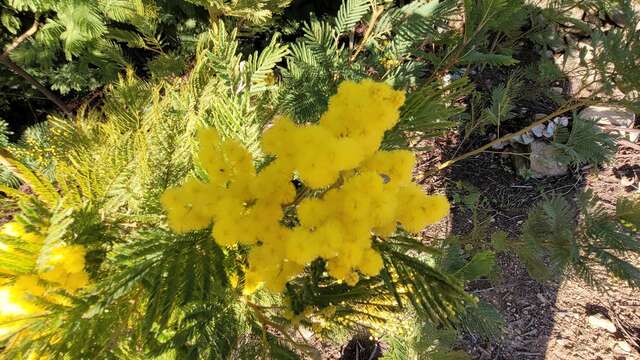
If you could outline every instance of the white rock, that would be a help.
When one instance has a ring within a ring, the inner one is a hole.
[[[555,133],[556,125],[554,122],[550,122],[547,126],[544,131],[544,135],[546,138],[550,138],[553,137],[554,133]]]
[[[529,133],[522,135],[522,143],[526,145],[530,144],[536,139]]]
[[[457,80],[461,78],[466,75],[466,70],[464,69],[460,69],[456,70],[451,73],[452,79],[453,80]]]
[[[450,74],[445,74],[442,79],[445,86],[446,86],[450,84],[452,79],[452,75]]]
[[[557,117],[552,121],[558,125],[564,127],[568,126],[569,121],[569,117],[563,116],[559,117]]]
[[[585,56],[584,58],[586,62],[588,62],[594,58],[594,48],[589,40],[579,40],[577,44],[578,51],[585,51]],[[579,60],[579,58],[580,54],[578,53],[577,55]]]
[[[571,8],[570,11],[565,14],[568,18],[569,17],[580,20],[584,17],[585,13],[585,11],[581,8],[577,6],[575,6]]]
[[[628,342],[624,341],[617,341],[616,344],[618,348],[624,352],[629,353],[632,351],[632,347],[631,346]]]
[[[589,120],[594,120],[606,130],[607,127],[633,128],[636,118],[635,113],[621,106],[615,105],[602,105],[598,106],[591,106],[584,109],[578,114],[582,119]],[[629,132],[622,129],[615,132],[622,136],[627,138],[632,142],[637,141],[640,133],[636,132]]]
[[[309,340],[313,338],[314,334],[312,330],[304,326],[300,326],[299,328],[300,336],[301,334],[303,338],[308,341]]]
[[[543,124],[541,124],[531,129],[532,133],[537,137],[542,137],[545,129],[545,125]]]
[[[524,134],[514,137],[512,140],[512,141],[526,145],[531,144],[534,140],[535,139],[533,135],[529,133],[525,134]]]
[[[534,177],[556,176],[565,175],[568,171],[567,165],[560,163],[554,158],[555,150],[552,146],[543,141],[537,140],[531,143],[530,168]]]
[[[498,142],[500,143],[497,143],[493,145],[492,146],[493,149],[500,150],[504,149],[506,146],[507,145],[503,142]]]
[[[635,179],[632,177],[621,176],[620,181],[620,185],[624,187],[631,186],[635,183]]]
[[[616,327],[611,320],[607,319],[601,314],[589,315],[588,319],[589,325],[593,328],[599,329],[603,329],[610,333],[616,333]]]

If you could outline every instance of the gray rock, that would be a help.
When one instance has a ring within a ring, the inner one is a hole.
[[[498,142],[500,143],[493,144],[492,147],[494,149],[499,150],[503,150],[506,146],[507,144],[503,142]]]
[[[600,105],[596,106],[590,106],[584,109],[580,113],[580,117],[587,119],[606,119],[608,123],[617,126],[631,127],[635,121],[635,114],[623,107],[618,105]]]
[[[588,43],[578,43],[571,51],[567,51],[562,55],[555,55],[554,60],[557,67],[566,75],[569,80],[569,95],[577,97],[588,97],[595,90],[599,87],[596,74],[595,72],[589,69],[581,63],[580,51],[575,48],[586,48],[585,61],[587,62],[593,58],[593,49]]]
[[[566,50],[566,46],[564,44],[560,43],[555,43],[557,44],[551,45],[551,47],[552,51],[557,54],[564,52]]]
[[[603,25],[602,21],[598,15],[590,13],[587,13],[584,19],[585,21],[586,22],[591,24],[595,26],[594,27],[598,28],[602,26]]]
[[[617,8],[613,8],[608,11],[609,18],[618,26],[624,28],[627,24],[627,22],[624,14],[622,10]]]
[[[539,178],[549,176],[559,176],[567,174],[568,170],[567,165],[561,163],[555,159],[555,149],[549,144],[543,141],[537,140],[531,143],[530,166],[531,171],[534,177]]]
[[[556,94],[557,95],[562,95],[564,91],[562,87],[551,87],[550,89],[552,93]]]
[[[596,120],[598,125],[602,126],[606,130],[611,131],[612,127],[622,128],[619,130],[612,131],[622,136],[633,142],[637,141],[640,133],[623,130],[633,128],[636,118],[635,113],[621,106],[615,105],[600,105],[598,106],[591,106],[584,109],[578,114],[582,119],[591,120]]]
[[[554,30],[547,31],[543,36],[545,40],[549,46],[555,53],[559,53],[564,51],[566,47],[564,40],[560,34],[560,33],[556,27]]]
[[[521,143],[522,143],[522,135],[518,135],[511,139],[512,142]]]

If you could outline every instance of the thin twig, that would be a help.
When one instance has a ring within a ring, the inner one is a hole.
[[[9,57],[10,53],[14,50],[27,39],[37,32],[39,25],[37,17],[32,26],[26,31],[15,39],[4,51],[0,57],[0,62],[6,66],[12,71],[23,78],[62,110],[66,115],[71,117],[72,113],[61,99],[50,91],[18,65],[13,62]]]
[[[633,133],[640,133],[640,129],[623,127],[620,127],[612,125],[598,125],[605,130],[618,131]]]
[[[587,105],[597,104],[599,102],[592,100],[582,100],[561,108],[524,128],[516,132],[505,135],[490,142],[476,149],[454,158],[443,163],[433,170],[426,172],[424,176],[430,176],[454,164],[455,163],[481,153],[490,148],[494,145],[508,141],[518,136],[526,133],[535,127],[549,121],[554,118],[564,113],[578,108]]]
[[[364,48],[364,47],[368,41],[370,36],[377,21],[379,16],[383,13],[384,7],[380,6],[373,5],[373,10],[371,18],[366,31],[362,40],[349,60],[352,62],[356,59],[359,54]]]
[[[618,140],[617,142],[619,145],[629,147],[636,150],[640,150],[640,145],[639,145],[627,140]]]
[[[36,19],[33,24],[29,29],[14,40],[4,51],[0,57],[4,58],[8,58],[9,54],[23,42],[28,38],[34,34],[37,30],[39,26],[37,19]]]
[[[320,356],[317,350],[312,346],[308,344],[299,343],[292,338],[281,325],[269,320],[266,316],[262,311],[260,306],[256,304],[247,301],[246,304],[253,309],[257,317],[262,324],[264,329],[265,325],[272,327],[277,330],[293,345],[300,350],[304,352],[308,355],[315,360],[319,360]]]

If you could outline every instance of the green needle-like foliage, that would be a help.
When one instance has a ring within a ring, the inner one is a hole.
[[[465,259],[458,242],[435,240],[433,245],[404,234],[372,241],[385,263],[382,272],[349,286],[328,276],[324,260],[315,260],[278,295],[263,290],[252,296],[242,295],[248,254],[245,246],[221,248],[211,239],[210,229],[177,235],[169,230],[159,195],[188,176],[204,180],[206,175],[195,159],[197,129],[214,126],[223,138],[238,139],[261,165],[270,161],[260,150],[260,137],[276,115],[289,115],[299,123],[317,122],[342,80],[374,79],[404,90],[407,97],[396,126],[385,134],[383,149],[418,147],[419,140],[441,134],[471,117],[471,130],[510,125],[517,105],[541,94],[537,90],[525,95],[520,86],[546,87],[561,76],[550,61],[521,65],[514,45],[523,39],[544,47],[546,26],[535,23],[543,12],[558,21],[566,19],[548,9],[535,9],[517,0],[444,1],[415,0],[400,7],[386,1],[344,0],[335,16],[312,17],[285,35],[269,32],[268,21],[288,4],[287,0],[97,1],[17,1],[3,2],[1,24],[17,35],[27,12],[43,23],[35,36],[13,51],[10,58],[61,92],[103,86],[100,100],[77,108],[74,119],[53,116],[27,131],[17,144],[7,144],[5,130],[1,130],[4,205],[26,229],[46,231],[44,246],[49,249],[61,243],[82,245],[87,249],[86,266],[92,285],[77,293],[59,293],[64,302],[36,299],[45,312],[21,323],[19,334],[3,340],[4,356],[16,358],[46,354],[52,358],[165,359],[293,359],[318,357],[317,351],[294,334],[300,325],[336,339],[347,331],[378,330],[400,312],[415,315],[417,325],[407,342],[392,338],[389,358],[462,358],[462,353],[449,351],[455,328],[486,336],[499,336],[501,320],[494,309],[465,292],[465,283],[490,276],[495,267],[495,254],[482,250]],[[597,284],[594,267],[601,267],[633,286],[640,285],[639,271],[624,258],[630,252],[638,253],[638,201],[621,199],[614,214],[601,208],[586,194],[577,211],[559,196],[542,202],[532,211],[517,242],[510,243],[505,236],[495,236],[494,242],[518,254],[534,276],[541,278],[567,270]],[[631,59],[640,47],[628,28],[594,36],[594,42],[603,45],[590,71],[607,73],[611,83],[604,88],[639,89]],[[612,141],[590,123],[574,120],[570,133],[558,134],[554,145],[567,164],[602,163],[613,153]],[[34,244],[1,234],[0,243],[11,246],[12,252],[0,250],[2,279],[34,270]],[[504,70],[504,80],[484,95],[467,76],[471,71]],[[142,66],[131,66],[131,48],[155,54]],[[471,116],[464,117],[464,99],[472,99]],[[460,28],[451,22],[458,14],[467,20]],[[165,38],[168,23],[180,29]],[[258,30],[262,40],[247,40]],[[486,235],[483,227],[469,237]],[[554,105],[566,105],[565,99],[556,99]],[[622,100],[632,104],[631,94]]]
[[[640,208],[637,199],[620,199],[614,212],[605,210],[592,193],[588,191],[580,195],[577,208],[582,217],[573,223],[566,220],[575,218],[576,212],[564,198],[558,196],[542,201],[531,211],[527,220],[524,224],[520,241],[507,245],[507,249],[513,249],[524,262],[532,276],[544,280],[555,274],[561,274],[567,271],[580,277],[591,285],[598,286],[605,280],[595,271],[600,268],[633,287],[640,287],[640,270],[625,258],[626,255],[640,252],[640,243],[638,239],[638,212]],[[545,261],[548,255],[549,263]]]

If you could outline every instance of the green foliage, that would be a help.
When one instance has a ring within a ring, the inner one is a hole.
[[[599,267],[633,287],[640,286],[640,271],[624,258],[625,254],[640,252],[637,229],[628,219],[637,219],[638,200],[620,199],[615,213],[605,210],[591,192],[585,192],[579,197],[578,208],[583,218],[570,221],[576,218],[576,212],[564,198],[556,196],[539,203],[530,213],[523,227],[520,242],[508,244],[508,248],[516,252],[526,265],[531,275],[539,279],[545,279],[555,274],[561,274],[567,271],[580,277],[592,285],[598,286],[602,281],[594,270]]]
[[[241,20],[246,20],[256,25],[264,24],[276,14],[291,3],[291,0],[185,0],[191,3],[201,6],[208,10],[212,20],[214,21],[223,16],[238,18]]]
[[[391,22],[394,35],[390,45],[391,54],[397,59],[407,57],[413,53],[412,48],[415,44],[427,41],[432,42],[439,37],[438,28],[446,25],[447,15],[455,6],[455,1],[417,1],[407,4],[396,12],[391,12],[387,21]],[[383,20],[381,20],[380,24],[384,24]]]
[[[418,252],[424,256],[434,251],[423,245],[418,241],[407,238],[398,238],[393,241],[380,244],[380,248],[382,252],[386,270],[382,276],[387,286],[400,305],[404,304],[397,288],[401,286],[412,291],[405,301],[409,301],[417,313],[435,323],[453,324],[456,316],[472,298],[465,294],[462,285],[462,281],[451,275],[433,268],[418,257],[412,256],[412,252]],[[397,280],[393,281],[393,274],[397,275]]]
[[[401,119],[397,126],[386,134],[386,139],[385,143],[389,146],[407,146],[399,141],[405,133],[417,132],[424,136],[435,136],[450,128],[455,125],[454,119],[464,111],[462,107],[456,104],[457,100],[465,96],[471,92],[471,85],[467,78],[463,77],[448,84],[442,84],[436,83],[430,84],[426,84],[408,95],[404,105],[401,109]]]
[[[389,348],[381,359],[388,360],[416,360],[420,359],[441,360],[464,360],[469,359],[468,355],[460,351],[454,351],[453,348],[457,339],[457,333],[451,330],[434,328],[433,324],[409,321],[411,328],[407,329],[407,333],[399,334],[392,334],[387,340],[389,344]]]
[[[567,20],[553,10],[538,10],[517,0],[445,1],[413,1],[399,7],[388,1],[344,0],[335,16],[312,17],[283,36],[269,28],[271,18],[277,20],[289,0],[91,1],[80,0],[48,1],[13,0],[1,9],[0,22],[11,35],[0,38],[6,44],[28,24],[24,20],[35,14],[43,24],[35,36],[10,54],[13,60],[61,93],[104,86],[99,103],[80,106],[74,119],[53,118],[28,130],[17,144],[7,144],[6,130],[0,126],[0,143],[7,175],[0,190],[10,198],[5,201],[18,213],[14,219],[34,228],[48,224],[47,247],[62,242],[87,246],[93,286],[75,297],[68,293],[69,307],[47,304],[47,314],[26,324],[28,330],[42,334],[7,350],[9,358],[44,352],[55,358],[171,359],[180,358],[298,359],[317,355],[309,345],[288,337],[301,325],[331,337],[364,328],[380,328],[400,312],[417,319],[408,336],[391,335],[388,359],[461,359],[467,356],[452,350],[457,329],[483,337],[500,337],[503,321],[494,308],[465,292],[465,283],[495,275],[495,254],[480,242],[488,237],[490,217],[480,210],[483,199],[474,189],[456,199],[469,210],[474,230],[462,237],[426,243],[405,234],[373,242],[385,262],[380,276],[363,278],[353,287],[329,278],[322,260],[315,261],[279,295],[260,292],[254,297],[242,297],[247,249],[241,246],[222,249],[212,241],[208,230],[179,235],[169,232],[158,196],[185,177],[205,177],[195,159],[195,132],[202,127],[215,127],[223,137],[239,139],[260,163],[270,161],[259,150],[260,135],[276,114],[290,115],[301,123],[318,121],[340,81],[373,78],[407,92],[398,125],[384,135],[383,149],[414,147],[424,138],[439,135],[468,119],[466,137],[477,129],[509,127],[518,106],[541,94],[528,88],[544,89],[561,77],[552,61],[526,62],[518,54],[520,41],[531,41],[542,48],[549,45],[550,22]],[[492,245],[498,251],[516,251],[532,274],[541,279],[569,270],[594,284],[599,280],[592,270],[599,265],[633,286],[640,285],[639,271],[623,258],[626,253],[640,251],[636,236],[640,217],[637,200],[621,199],[614,215],[597,206],[590,195],[584,195],[578,212],[563,198],[555,197],[537,204],[524,225],[520,241],[510,241],[504,232],[492,233]],[[602,163],[612,154],[613,142],[590,123],[576,118],[570,133],[559,133],[554,143],[560,157],[569,164]],[[597,55],[596,71],[615,71],[610,84],[635,90],[632,58],[638,47],[628,28],[595,35],[594,42],[618,50]],[[22,257],[0,257],[0,266],[18,270],[29,267]],[[496,79],[497,86],[482,89],[469,78],[478,75]],[[450,20],[463,14],[467,22],[459,29]],[[463,115],[465,99],[472,103],[469,116]],[[13,240],[19,250],[34,251]],[[282,40],[300,36],[289,44]]]
[[[19,186],[20,181],[8,168],[4,167],[0,167],[0,184],[8,186],[14,188]],[[9,138],[10,132],[7,122],[0,118],[0,148],[5,148],[10,145]]]
[[[635,228],[636,232],[640,227],[640,210],[638,209],[637,202],[632,199],[624,198],[620,198],[616,204],[616,214],[624,226],[631,228]]]
[[[151,38],[155,36],[157,15],[156,8],[141,1],[126,2],[122,1],[108,1],[98,2],[78,0],[66,1],[12,1],[7,10],[17,14],[21,11],[31,11],[37,21],[41,21],[42,25],[30,40],[11,52],[10,56],[16,63],[32,72],[37,77],[50,83],[52,88],[58,90],[63,94],[73,90],[92,89],[116,78],[117,74],[128,63],[117,41],[131,44],[132,35]],[[135,31],[127,31],[117,28],[115,22],[132,27]],[[143,39],[137,47],[148,47]],[[46,16],[42,21],[40,16]]]
[[[335,20],[335,29],[338,34],[342,34],[353,30],[356,24],[369,12],[369,8],[372,3],[368,0],[345,0],[344,4],[340,8]]]
[[[559,131],[553,144],[556,150],[554,157],[563,163],[578,166],[585,164],[591,164],[598,165],[609,161],[613,156],[617,149],[616,143],[609,134],[604,133],[596,124],[594,121],[584,120],[574,117],[571,130],[568,136],[563,136],[562,130]]]
[[[299,323],[312,327],[320,313],[328,324],[324,332],[334,334],[367,326],[379,326],[401,309],[413,309],[423,321],[450,326],[458,324],[459,314],[475,300],[463,290],[464,279],[481,270],[487,259],[475,259],[460,278],[435,268],[430,261],[436,250],[409,236],[375,242],[384,256],[386,269],[380,276],[365,278],[352,288],[323,275],[324,263],[313,263],[304,276],[289,283],[284,294],[270,297],[267,293],[258,294],[259,305],[240,300],[244,269],[235,265],[246,256],[246,248],[220,249],[210,238],[208,230],[178,236],[167,230],[159,200],[160,193],[186,176],[203,177],[195,161],[195,132],[199,127],[215,126],[223,137],[239,138],[262,162],[258,141],[263,127],[296,95],[297,81],[322,68],[320,61],[347,61],[353,52],[341,44],[343,37],[332,24],[353,24],[363,18],[361,9],[344,7],[339,20],[311,21],[303,39],[290,47],[282,44],[278,36],[273,36],[259,52],[242,42],[235,27],[231,30],[222,18],[197,38],[195,59],[188,76],[163,78],[160,73],[172,73],[173,59],[150,65],[153,76],[145,82],[129,70],[106,88],[100,108],[82,107],[74,120],[52,117],[44,124],[28,132],[24,141],[9,148],[21,159],[29,159],[27,167],[7,156],[7,165],[34,191],[33,196],[10,190],[17,200],[25,198],[38,202],[52,213],[42,217],[66,242],[90,245],[97,266],[92,266],[92,289],[72,300],[70,306],[29,322],[28,329],[46,334],[11,349],[11,356],[38,350],[54,357],[167,358],[214,358],[243,357],[300,358],[296,354],[313,352],[307,347],[285,336]],[[467,78],[442,86],[435,82],[415,88],[398,81],[396,86],[408,89],[407,103],[397,128],[390,132],[386,147],[397,147],[407,143],[406,133],[435,134],[453,125],[451,118],[464,110],[454,103],[471,90]],[[367,77],[359,59],[352,70],[340,69],[340,63],[332,64],[324,80],[331,91],[307,90],[326,101],[339,82],[334,73],[357,79]],[[136,44],[137,38],[121,32],[129,44]],[[362,61],[378,61],[366,50]],[[287,70],[277,68],[285,59],[289,65]],[[387,76],[392,82],[402,71]],[[62,341],[50,341],[55,333]],[[309,310],[316,315],[305,317]]]
[[[465,1],[464,39],[452,42],[458,46],[449,52],[450,56],[459,55],[456,62],[444,62],[451,68],[461,65],[468,65],[471,72],[477,72],[479,79],[492,84],[473,92],[469,102],[469,115],[465,114],[465,140],[476,132],[483,134],[488,130],[501,136],[503,126],[514,130],[534,120],[535,113],[548,113],[559,108],[568,107],[582,101],[586,104],[593,102],[620,103],[632,109],[637,109],[637,91],[640,87],[636,74],[631,71],[631,62],[638,58],[637,30],[634,26],[614,27],[610,30],[591,26],[580,19],[571,19],[571,10],[577,6],[591,14],[615,13],[618,20],[637,25],[639,18],[628,1],[583,1],[565,0],[536,4],[506,1]],[[554,140],[559,160],[568,164],[601,164],[611,157],[614,146],[607,134],[599,133],[595,127],[576,118],[571,134],[564,134],[564,129],[560,129]],[[591,36],[590,47],[579,41],[571,41],[571,35],[565,40],[562,36],[562,28],[569,23],[582,34]],[[582,85],[590,91],[587,99],[568,99],[568,95],[550,91],[551,87],[564,87],[577,96],[587,96],[584,91],[577,92]],[[558,52],[563,52],[566,69],[558,61]],[[514,90],[509,92],[509,83],[515,79]],[[510,114],[511,109],[523,110]]]
[[[506,83],[495,86],[491,91],[489,102],[487,107],[481,110],[479,117],[476,121],[471,121],[467,128],[468,133],[476,129],[483,129],[488,125],[492,125],[497,127],[499,133],[501,124],[515,117],[515,106],[514,101],[523,86],[516,77],[513,76],[508,79]],[[473,127],[471,129],[469,125]]]
[[[469,333],[486,340],[490,340],[501,339],[506,323],[503,317],[493,305],[485,301],[481,300],[476,305],[467,307],[466,311],[461,314],[461,329]]]
[[[246,1],[195,1],[143,0],[125,1],[121,0],[95,1],[82,0],[44,1],[15,0],[3,5],[1,23],[11,34],[18,35],[34,19],[42,25],[33,36],[9,54],[12,60],[46,86],[63,94],[90,91],[117,80],[118,74],[128,67],[136,67],[141,74],[145,66],[153,76],[163,77],[183,73],[188,58],[193,55],[193,46],[198,33],[206,30],[209,21],[215,24],[220,16],[228,16],[240,24],[246,21],[252,24],[263,26],[289,4],[290,0]],[[15,40],[11,37],[1,37],[0,42],[6,44]],[[250,28],[246,31],[255,31],[260,28]]]
[[[640,87],[640,77],[634,69],[633,61],[640,56],[640,41],[637,35],[637,27],[632,25],[640,23],[640,15],[633,10],[630,0],[618,1],[616,7],[621,13],[624,20],[629,26],[622,28],[617,28],[605,33],[602,29],[596,29],[592,35],[592,43],[596,51],[592,62],[599,79],[602,83],[602,90],[610,95],[616,87],[626,94],[623,100],[628,105],[633,105],[638,100],[633,93]],[[614,5],[613,3],[604,3],[610,11]]]
[[[495,54],[489,54],[481,53],[477,51],[471,51],[466,54],[460,60],[460,64],[471,64],[478,63],[496,66],[509,66],[514,65],[520,62],[509,55]]]
[[[478,250],[473,247],[483,246],[477,243],[485,240],[488,233],[487,218],[479,221],[479,210],[480,198],[479,194],[471,192],[469,196],[458,200],[458,204],[471,208],[473,225],[472,230],[460,237],[454,236],[444,240],[442,244],[442,252],[437,262],[438,268],[466,282],[483,279],[493,280],[499,271],[496,261],[496,254],[490,250]],[[464,311],[459,314],[457,327],[460,332],[465,332],[484,339],[496,339],[501,337],[505,323],[501,315],[495,307],[485,301],[481,300],[479,302],[467,305]],[[495,232],[492,237],[507,236]]]
[[[194,132],[200,126],[216,126],[224,136],[238,137],[256,150],[257,133],[264,120],[257,117],[256,108],[268,88],[263,77],[282,57],[284,49],[276,42],[263,51],[247,57],[248,66],[240,67],[241,54],[229,53],[233,61],[215,56],[237,47],[237,40],[220,25],[199,38],[198,62],[189,78],[170,84],[160,80],[151,84],[140,80],[131,73],[120,78],[110,89],[101,108],[86,111],[73,122],[52,118],[47,125],[47,144],[57,151],[48,155],[48,164],[31,164],[40,169],[53,165],[53,177],[60,192],[54,190],[48,180],[7,155],[4,163],[33,190],[35,198],[52,208],[61,208],[66,216],[59,218],[54,215],[39,217],[50,220],[49,233],[60,226],[59,234],[78,234],[70,243],[97,244],[104,261],[94,274],[95,288],[70,309],[61,309],[28,324],[30,329],[47,334],[10,351],[20,354],[27,349],[45,352],[53,356],[135,358],[161,357],[194,358],[225,358],[235,351],[241,335],[261,339],[259,332],[252,335],[251,317],[229,285],[227,263],[234,255],[225,253],[212,242],[208,232],[177,236],[157,225],[163,215],[158,202],[159,195],[193,168]],[[26,142],[24,151],[39,159],[47,150]],[[285,348],[272,339],[273,350],[284,354]],[[82,220],[81,214],[91,214],[99,222]],[[219,77],[204,77],[211,69],[218,69]],[[84,204],[92,204],[96,211],[83,212]],[[50,342],[52,333],[61,336],[61,341]],[[130,355],[144,345],[144,354]],[[91,333],[91,341],[79,341]],[[94,239],[87,243],[84,233]],[[115,333],[104,329],[122,329]],[[111,347],[115,338],[119,346]],[[112,234],[107,241],[104,234]]]
[[[433,135],[453,126],[452,118],[461,113],[464,109],[455,103],[471,91],[470,83],[464,78],[443,86],[438,82],[424,82],[424,64],[413,61],[416,43],[441,37],[436,29],[445,25],[447,12],[453,8],[455,2],[416,1],[399,8],[392,7],[382,12],[368,37],[359,44],[354,43],[351,35],[344,33],[345,24],[354,24],[364,18],[363,11],[370,10],[370,1],[349,1],[343,3],[338,12],[338,17],[319,20],[313,19],[303,27],[304,36],[292,45],[286,68],[281,69],[283,86],[280,92],[280,111],[291,115],[299,121],[316,121],[326,108],[328,97],[335,93],[338,83],[346,79],[360,79],[371,76],[393,84],[396,88],[416,87],[416,91],[410,93],[402,113],[401,120],[396,129],[388,134],[385,142],[388,147],[407,146],[402,140],[403,135],[412,131],[422,133],[427,136]]]

